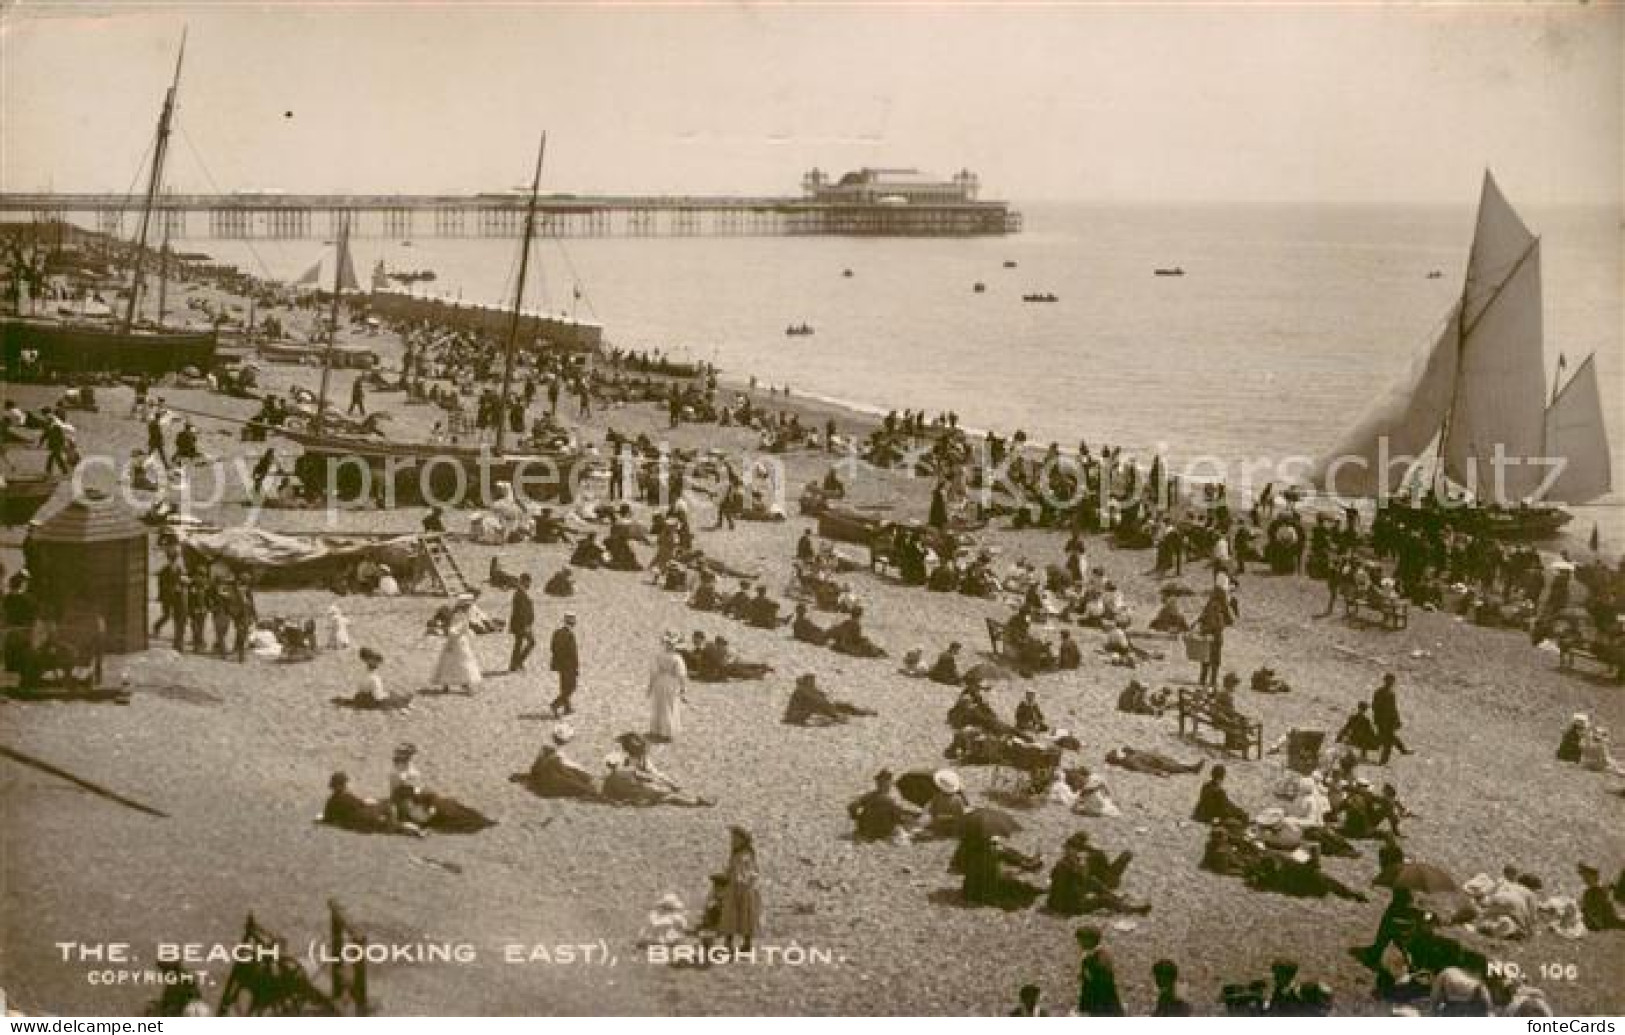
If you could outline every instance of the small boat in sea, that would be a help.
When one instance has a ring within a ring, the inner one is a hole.
[[[1454,527],[1468,527],[1502,538],[1547,538],[1572,518],[1558,503],[1586,504],[1611,491],[1612,462],[1593,356],[1586,358],[1567,381],[1546,394],[1539,239],[1531,234],[1486,171],[1462,292],[1442,321],[1437,337],[1412,358],[1411,366],[1374,399],[1356,423],[1330,451],[1318,459],[1311,478],[1319,488],[1342,497],[1363,496],[1392,507],[1425,455],[1433,451],[1431,506],[1422,508]],[[1568,363],[1559,357],[1558,381]]]
[[[1037,303],[1052,303],[1058,301],[1058,296],[1053,293],[1029,293],[1022,296],[1024,302]]]
[[[1018,264],[1015,260],[1005,260],[1003,263],[1003,268],[1010,269],[1017,268]]]
[[[973,292],[978,293],[982,293],[986,290],[984,282],[976,282],[973,286]]]
[[[791,325],[786,328],[785,333],[788,336],[809,336],[815,333],[813,328],[809,324],[803,323],[798,325]]]
[[[849,268],[843,270],[842,276],[845,278],[852,278],[854,275],[853,271]]]
[[[1443,275],[1442,271],[1435,269],[1427,273],[1426,278],[1431,280],[1436,279],[1441,279]]]
[[[1186,274],[1182,267],[1164,267],[1154,269],[1154,275],[1160,277],[1181,277]]]

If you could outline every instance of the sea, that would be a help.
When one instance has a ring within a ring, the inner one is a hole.
[[[1281,205],[1123,205],[1023,204],[1024,231],[1009,236],[973,238],[727,237],[539,238],[526,288],[526,307],[598,321],[616,345],[717,363],[727,374],[875,412],[906,408],[956,413],[964,427],[1026,432],[1032,445],[1119,445],[1132,456],[1166,455],[1174,470],[1276,463],[1328,449],[1376,391],[1433,340],[1460,290],[1475,217],[1471,206]],[[1524,209],[1522,216],[1541,238],[1548,379],[1595,354],[1618,486],[1625,486],[1625,226],[1617,209]],[[415,289],[470,302],[511,304],[518,261],[517,240],[421,238],[410,241],[359,238],[351,243],[362,281],[378,260],[394,271],[433,270],[436,279]],[[210,240],[184,244],[258,275],[290,281],[333,249],[320,240]],[[1584,541],[1596,523],[1606,553],[1625,548],[1625,493],[1577,511],[1569,536]],[[1054,302],[1024,302],[1025,294],[1054,294]],[[814,333],[790,337],[785,329],[803,323]],[[1156,276],[1155,269],[1175,266],[1184,276]]]

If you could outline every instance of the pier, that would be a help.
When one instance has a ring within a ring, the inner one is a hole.
[[[950,181],[930,181],[911,171],[863,170],[832,184],[815,169],[804,179],[802,196],[764,197],[689,195],[543,195],[539,201],[537,234],[551,238],[840,235],[863,236],[981,236],[1020,232],[1022,217],[1005,202],[977,200],[974,176],[963,172]],[[464,195],[298,194],[275,191],[242,191],[222,194],[165,193],[157,202],[158,229],[177,239],[296,239],[333,237],[346,216],[354,236],[391,239],[516,237],[522,232],[526,198],[508,192]],[[0,192],[0,214],[12,219],[61,220],[118,236],[127,235],[138,219],[143,200],[138,194]],[[913,180],[886,180],[904,174]]]

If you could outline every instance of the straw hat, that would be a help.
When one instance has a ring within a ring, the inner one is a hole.
[[[937,789],[946,794],[958,794],[964,789],[961,777],[954,770],[945,768],[937,771],[933,775],[932,780]]]
[[[1081,792],[1087,793],[1102,790],[1104,789],[1106,785],[1104,780],[1100,775],[1091,773],[1083,782]]]
[[[394,758],[399,759],[407,759],[415,756],[418,751],[416,745],[409,742],[403,742],[394,749]]]
[[[560,722],[553,727],[551,734],[554,743],[561,746],[570,742],[576,736],[572,725],[566,722]]]

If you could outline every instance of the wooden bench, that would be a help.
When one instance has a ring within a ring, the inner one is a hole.
[[[1261,758],[1263,751],[1262,722],[1242,716],[1215,712],[1208,692],[1200,688],[1180,687],[1177,706],[1179,735],[1195,738],[1204,724],[1223,735],[1222,749],[1237,754],[1244,759]]]
[[[1346,596],[1344,600],[1345,604],[1345,615],[1352,618],[1359,618],[1363,612],[1370,612],[1384,628],[1394,630],[1402,629],[1408,626],[1408,601],[1397,595],[1390,597],[1384,596],[1372,589],[1362,596]]]

